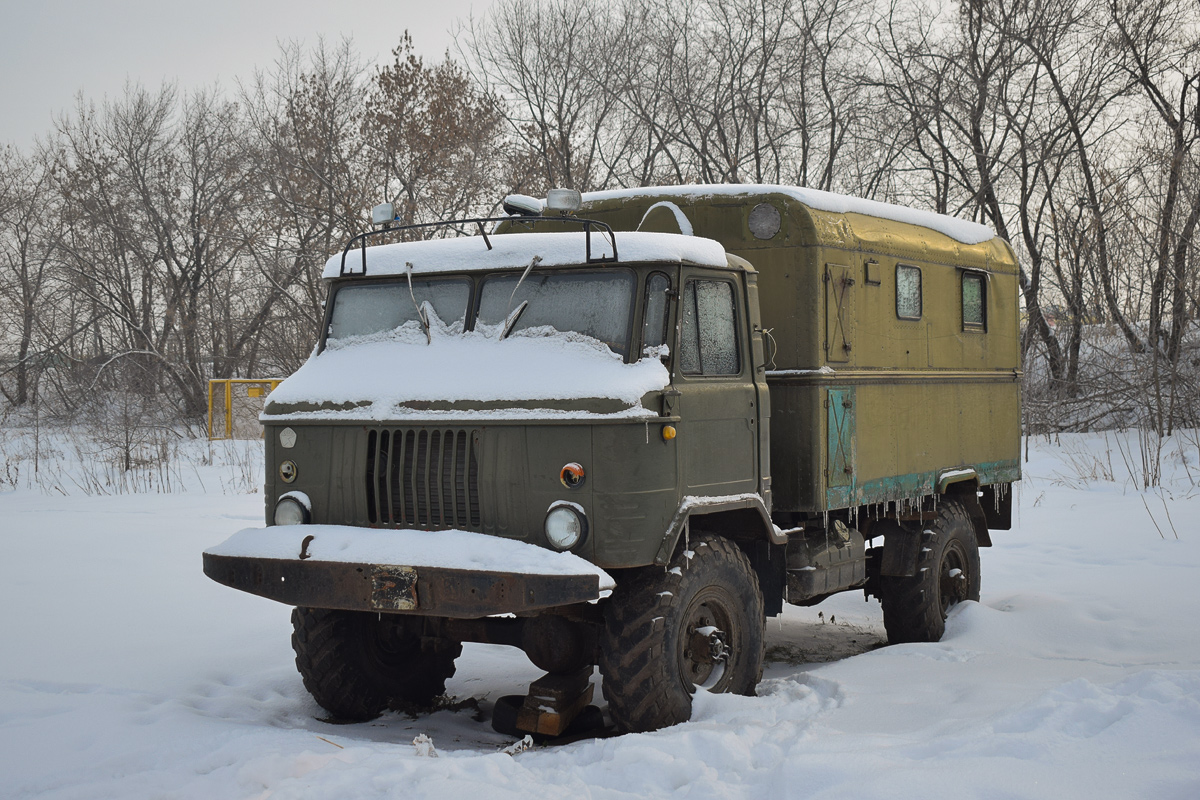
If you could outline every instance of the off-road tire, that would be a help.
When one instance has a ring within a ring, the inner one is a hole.
[[[318,703],[335,718],[342,721],[365,721],[375,718],[387,708],[425,707],[444,692],[446,680],[455,673],[454,661],[463,649],[460,642],[418,635],[423,621],[417,618],[361,612],[298,607],[292,611],[292,644],[304,685]]]
[[[879,592],[889,644],[939,641],[945,632],[945,622],[949,610],[960,601],[971,600],[978,601],[980,594],[980,561],[978,545],[973,523],[962,503],[956,500],[942,500],[936,519],[923,525],[919,552],[914,575],[910,577],[881,576]]]
[[[618,729],[625,732],[648,731],[684,722],[691,716],[696,671],[722,669],[711,691],[752,695],[761,677],[765,646],[763,600],[757,578],[746,555],[733,543],[716,535],[692,535],[689,547],[680,552],[665,571],[654,566],[622,577],[605,607],[599,664],[611,716]],[[728,654],[722,665],[698,664],[691,656],[696,631],[711,625],[724,631]]]

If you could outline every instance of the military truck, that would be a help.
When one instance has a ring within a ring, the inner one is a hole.
[[[321,336],[311,359],[269,396],[262,418],[266,431],[266,527],[242,531],[204,554],[204,572],[224,584],[293,606],[295,660],[308,690],[336,719],[362,720],[439,697],[465,641],[516,645],[546,674],[528,692],[496,704],[497,727],[559,734],[592,699],[591,675],[598,665],[611,719],[621,731],[648,731],[689,719],[696,690],[753,694],[764,664],[764,618],[856,588],[879,599],[889,642],[936,642],[953,605],[980,597],[980,548],[1011,523],[1011,484],[1020,478],[1017,267],[1013,250],[986,227],[932,213],[793,187],[720,185],[649,188],[586,195],[555,189],[545,200],[512,196],[502,217],[453,221],[474,235],[403,242],[439,226],[396,228],[390,206],[376,208],[377,228],[349,242],[324,268],[329,290]]]

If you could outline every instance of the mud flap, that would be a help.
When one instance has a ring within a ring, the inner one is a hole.
[[[884,537],[883,555],[880,561],[880,575],[892,577],[911,577],[915,574],[921,543],[921,531],[904,528],[897,523],[889,521],[886,525],[877,524],[872,533],[882,533]]]
[[[756,540],[749,543],[744,543],[743,547],[749,558],[752,568],[757,576],[763,597],[765,616],[772,617],[782,614],[787,575],[786,570],[786,546],[773,544],[764,540]]]

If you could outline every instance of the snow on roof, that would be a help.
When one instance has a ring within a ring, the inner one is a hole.
[[[572,231],[490,235],[492,249],[488,250],[481,236],[440,239],[382,245],[367,248],[367,276],[404,274],[407,263],[412,262],[414,274],[467,270],[524,269],[535,256],[541,256],[541,267],[585,264],[585,233]],[[617,253],[620,263],[658,262],[687,262],[707,266],[724,267],[728,265],[724,247],[713,240],[675,234],[640,232],[616,232]],[[594,231],[591,238],[592,258],[612,256],[612,247],[604,235]],[[325,279],[338,278],[341,272],[342,254],[338,253],[327,261],[323,274]],[[346,254],[346,272],[361,274],[362,262],[361,251],[355,249]]]
[[[584,203],[616,199],[639,197],[685,197],[698,199],[707,197],[727,195],[734,196],[776,193],[787,195],[812,208],[833,213],[854,213],[922,226],[942,233],[964,244],[979,244],[994,238],[995,232],[988,226],[928,211],[814,189],[790,186],[759,184],[699,184],[693,185],[636,188],[583,193]]]

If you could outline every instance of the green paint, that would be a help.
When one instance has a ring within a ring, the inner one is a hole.
[[[829,508],[840,508],[913,498],[936,493],[937,482],[944,469],[930,472],[924,472],[895,476],[890,476],[856,485],[829,487],[826,492],[826,503]],[[979,464],[967,465],[976,471],[980,486],[985,485],[1014,482],[1020,479],[1020,465],[1018,460],[1004,460]]]

